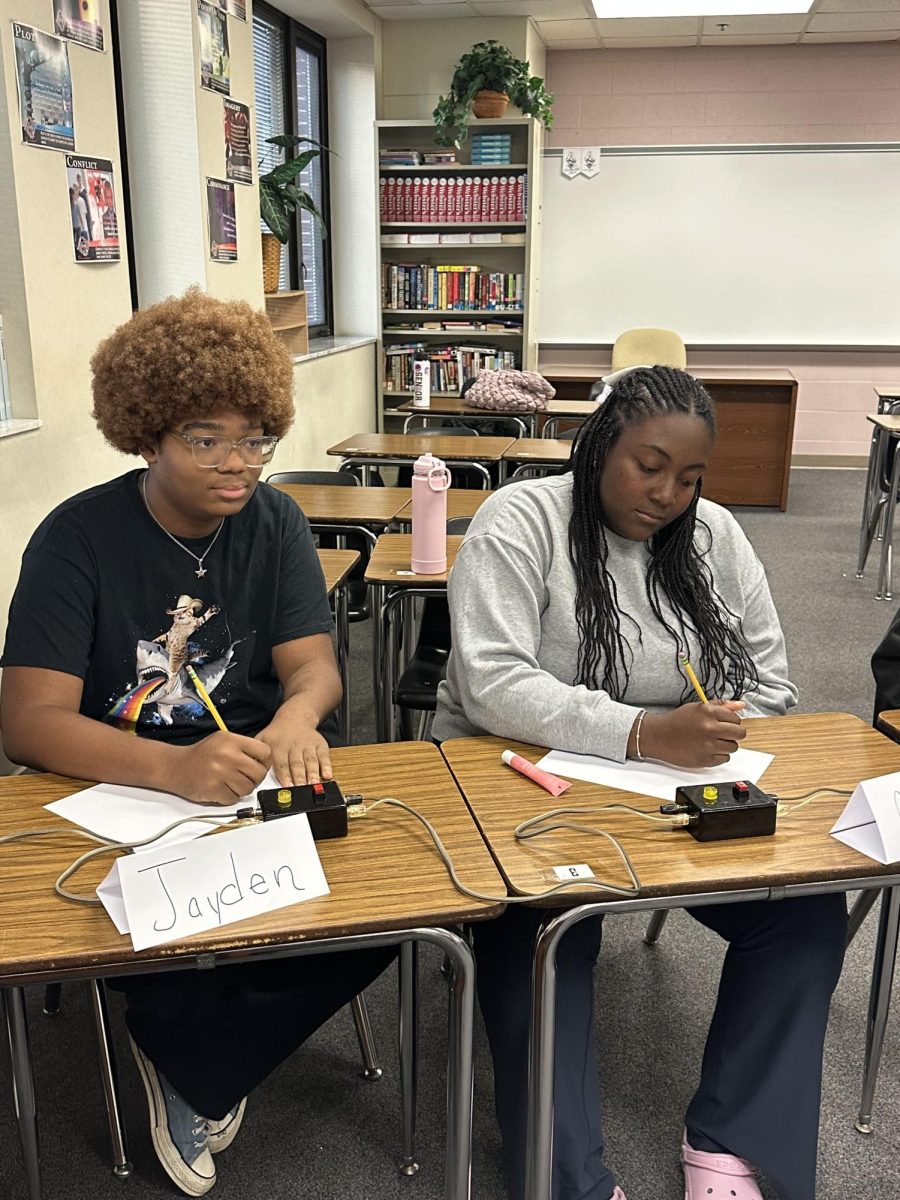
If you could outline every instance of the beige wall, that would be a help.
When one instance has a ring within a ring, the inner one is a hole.
[[[26,311],[12,314],[20,336],[10,350],[17,357],[10,375],[20,383],[23,371],[33,371],[34,408],[43,428],[0,440],[0,634],[3,627],[22,551],[35,526],[52,507],[73,493],[115,474],[128,463],[102,442],[91,420],[88,351],[132,313],[125,253],[119,263],[81,264],[74,263],[65,160],[63,153],[25,146],[21,142],[11,25],[5,20],[0,21],[0,40],[12,170],[21,242],[21,277]],[[77,152],[113,160],[118,200],[122,198],[115,100],[111,56],[68,44],[73,84]],[[16,0],[16,20],[47,30],[51,7],[42,0]]]
[[[278,448],[272,470],[337,470],[338,460],[325,454],[327,447],[360,432],[375,429],[375,403],[374,392],[376,347],[374,343],[296,363],[294,369],[296,416],[294,424]]]
[[[441,95],[447,93],[456,61],[477,42],[494,38],[506,45],[516,57],[527,59],[530,52],[541,52],[542,46],[526,18],[504,17],[436,20],[384,21],[382,27],[381,119],[424,119],[430,116]],[[542,74],[537,61],[531,63],[534,74]],[[509,116],[520,116],[517,110],[511,109]]]

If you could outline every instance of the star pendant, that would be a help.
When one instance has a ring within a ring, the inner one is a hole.
[[[198,578],[202,578],[208,572],[200,565],[195,573]]]

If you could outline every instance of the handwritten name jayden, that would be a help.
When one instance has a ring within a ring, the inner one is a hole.
[[[202,897],[192,894],[187,897],[186,915],[195,919],[204,917],[204,903],[221,924],[221,908],[240,904],[245,898],[233,852],[229,852],[232,878],[220,888]],[[290,886],[296,893],[307,890],[296,883],[292,869],[287,863],[271,870],[271,885],[265,876],[257,871],[251,872],[248,880],[243,881],[247,890],[257,895],[266,895],[271,890]],[[161,892],[167,902],[167,924],[161,919],[154,920],[153,929],[159,933],[174,928],[179,916],[178,908],[163,876],[163,870],[185,861],[185,857],[181,857],[138,870],[138,874],[156,872]],[[283,882],[282,875],[285,871],[289,877],[289,885]]]

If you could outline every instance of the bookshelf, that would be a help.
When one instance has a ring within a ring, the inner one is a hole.
[[[283,291],[265,295],[266,311],[274,332],[279,339],[283,341],[292,354],[307,354],[309,349],[308,332],[307,304],[305,291]]]
[[[411,396],[409,381],[413,345],[426,345],[432,358],[432,396],[457,396],[463,380],[480,366],[509,366],[537,370],[537,304],[539,277],[540,187],[540,125],[531,118],[471,121],[468,138],[452,163],[385,163],[384,155],[410,148],[423,154],[448,152],[434,143],[432,121],[376,121],[377,197],[380,293],[378,399],[379,429],[398,430],[400,418],[392,411]],[[509,162],[473,162],[472,134],[509,135]]]

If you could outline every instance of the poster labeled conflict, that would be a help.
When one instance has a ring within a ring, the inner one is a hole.
[[[66,159],[69,204],[72,224],[74,257],[77,263],[118,261],[120,257],[120,244],[113,178],[113,169],[111,161],[67,154]]]
[[[14,21],[12,25],[22,142],[28,145],[66,151],[75,150],[72,83],[67,44],[60,38]]]

